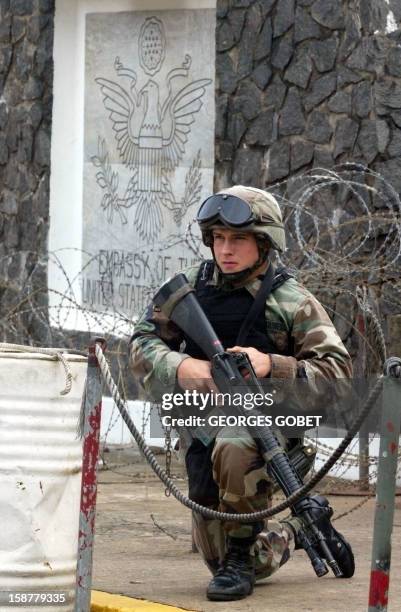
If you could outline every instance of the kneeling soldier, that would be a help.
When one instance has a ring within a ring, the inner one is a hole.
[[[349,378],[352,374],[350,358],[327,314],[319,302],[284,269],[275,270],[268,254],[272,250],[285,251],[285,234],[280,208],[272,194],[250,187],[234,186],[210,197],[201,205],[197,218],[205,245],[211,248],[213,259],[185,271],[188,280],[194,287],[198,299],[217,335],[228,350],[247,353],[257,376],[293,380],[300,377],[307,380]],[[214,576],[206,591],[210,600],[237,600],[252,594],[255,580],[270,576],[289,559],[292,550],[300,546],[297,534],[302,527],[300,519],[291,516],[281,521],[244,523],[209,520],[194,513],[195,542]],[[189,482],[189,496],[197,503],[231,513],[248,513],[263,510],[271,502],[273,484],[267,474],[265,464],[254,441],[246,429],[227,439],[223,432],[211,440],[194,439],[185,455]],[[176,385],[205,392],[214,389],[209,362],[199,347],[151,304],[137,323],[131,345],[131,362],[138,382],[148,394],[164,385],[166,393],[173,391]],[[311,512],[345,578],[354,574],[354,558],[349,542],[330,525],[332,510],[323,496],[311,496]],[[245,331],[241,327],[267,273],[274,275],[271,289],[260,312]],[[178,352],[185,340],[185,352]]]

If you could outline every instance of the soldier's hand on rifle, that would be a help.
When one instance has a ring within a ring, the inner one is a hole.
[[[182,389],[195,390],[195,389],[201,392],[219,392],[211,376],[211,365],[209,361],[189,357],[181,362],[177,369],[177,381]]]
[[[238,352],[247,353],[253,367],[258,378],[262,378],[268,376],[271,370],[271,360],[270,355],[259,351],[252,347],[247,347],[236,346],[227,349],[227,352]]]

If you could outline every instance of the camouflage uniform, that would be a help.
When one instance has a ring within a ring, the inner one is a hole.
[[[315,297],[291,277],[268,296],[265,309],[266,334],[278,352],[289,355],[270,354],[272,363],[271,378],[284,378],[290,381],[302,376],[308,380],[308,391],[313,390],[315,377],[330,379],[351,377],[352,370],[350,358],[327,314]],[[272,486],[254,441],[246,430],[232,438],[217,436],[211,458],[213,466],[213,477],[219,488],[219,494],[215,506],[226,512],[252,512],[266,508],[271,498]],[[181,331],[160,312],[151,305],[137,322],[131,346],[131,361],[136,380],[145,393],[154,397],[162,393],[174,393],[177,366],[190,355],[178,352],[182,339]],[[259,579],[269,576],[288,560],[293,546],[292,530],[277,521],[269,521],[268,525],[232,523],[207,520],[195,513],[195,541],[209,568],[214,572],[225,553],[226,534],[239,539],[258,536],[251,552],[256,556],[256,575]],[[261,283],[260,279],[255,279],[244,285],[252,296],[256,295]],[[200,267],[196,266],[185,271],[188,281],[194,286]],[[219,286],[221,278],[216,267],[210,285]]]

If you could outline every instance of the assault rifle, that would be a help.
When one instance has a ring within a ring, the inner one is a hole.
[[[226,352],[203,311],[192,288],[184,274],[179,274],[160,288],[153,301],[156,306],[200,347],[210,361],[212,377],[220,393],[244,392],[263,393],[263,389],[256,376],[250,361],[246,353],[230,353]],[[268,474],[278,485],[287,497],[299,490],[303,485],[302,480],[281,444],[276,430],[270,427],[262,427],[254,426],[251,433],[266,463]],[[291,506],[292,514],[302,519],[303,529],[297,535],[302,546],[309,557],[317,577],[325,575],[328,571],[324,558],[337,578],[343,575],[332,554],[323,534],[318,528],[310,513],[310,502],[307,495]],[[239,414],[247,414],[239,405],[238,407]],[[253,414],[258,414],[254,408]]]

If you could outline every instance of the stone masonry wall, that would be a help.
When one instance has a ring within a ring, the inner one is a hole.
[[[316,166],[326,168],[349,161],[361,163],[377,171],[401,193],[401,4],[395,0],[217,0],[216,67],[217,79],[216,160],[215,189],[236,183],[249,184],[262,188],[276,184]],[[349,293],[340,292],[336,281],[330,294],[325,279],[316,280],[313,289],[335,316],[335,324],[352,355],[356,357],[358,341],[352,330],[355,323],[356,305],[352,297],[356,283],[361,281],[369,285],[369,294],[376,304],[393,354],[401,354],[401,299],[393,280],[367,272],[364,279],[350,278]],[[348,216],[347,201],[340,202],[333,200],[325,203],[329,216],[335,209]],[[290,242],[291,259],[296,253],[297,245]],[[374,248],[373,240],[366,242],[365,249]]]
[[[3,322],[0,339],[26,341],[28,337],[41,339],[41,319],[26,312],[18,321],[9,316],[18,303],[23,304],[28,292],[38,292],[32,296],[32,304],[43,308],[46,304],[45,291],[47,279],[46,255],[49,218],[50,137],[51,131],[53,67],[53,28],[54,0],[0,0],[0,236],[0,304]],[[18,326],[19,332],[13,331]]]
[[[400,29],[387,34],[385,29],[394,29],[401,18],[401,6],[398,2],[337,0],[217,0],[217,64],[216,187],[234,183],[243,183],[263,187],[285,178],[294,173],[316,165],[326,167],[348,160],[364,162],[391,178],[401,193],[401,66]]]

